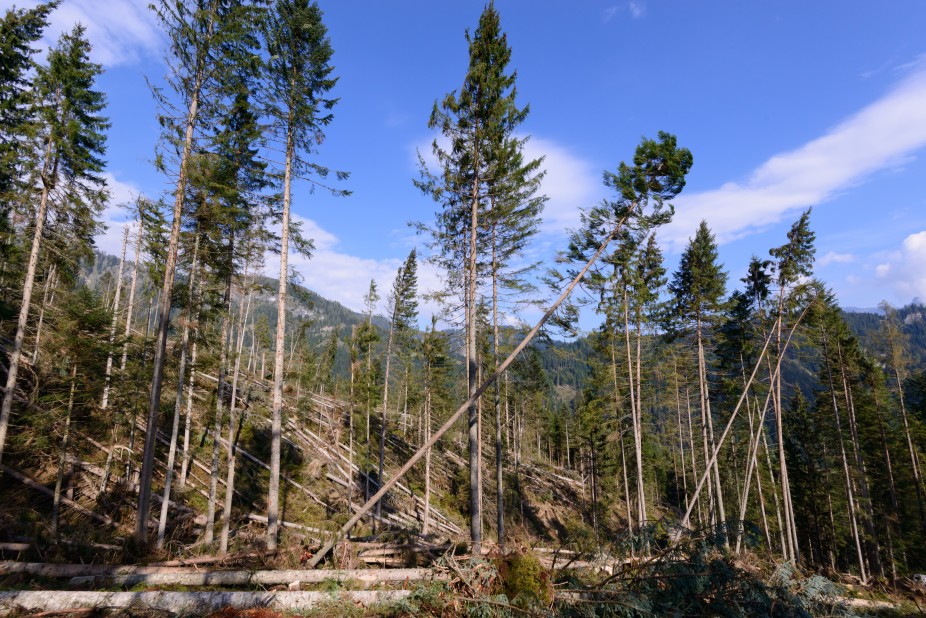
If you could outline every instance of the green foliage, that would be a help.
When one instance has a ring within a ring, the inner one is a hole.
[[[536,555],[528,551],[503,555],[496,559],[499,579],[498,584],[499,589],[515,606],[525,608],[536,606],[543,607],[549,606],[553,598],[553,588],[550,576],[542,566]]]
[[[718,253],[715,237],[708,227],[706,221],[702,221],[695,235],[682,254],[679,268],[673,275],[668,287],[674,298],[674,315],[681,324],[696,323],[698,326],[720,308],[721,302],[725,293],[727,276],[718,260]]]

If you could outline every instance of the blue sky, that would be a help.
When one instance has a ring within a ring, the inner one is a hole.
[[[706,219],[721,243],[720,255],[736,284],[750,257],[783,243],[789,226],[807,206],[814,206],[812,223],[817,235],[817,274],[833,287],[843,305],[870,307],[885,299],[898,305],[926,295],[926,113],[926,4],[918,0],[793,2],[591,1],[572,3],[497,0],[518,75],[519,101],[532,107],[522,133],[531,136],[529,155],[546,157],[544,190],[550,198],[542,231],[531,248],[531,256],[548,262],[565,241],[565,229],[577,225],[579,210],[607,197],[600,174],[630,157],[641,136],[669,130],[693,153],[695,162],[673,223],[659,233],[670,269],[700,220]],[[318,161],[351,172],[349,198],[334,198],[296,186],[293,208],[317,242],[313,260],[294,259],[308,286],[357,310],[371,277],[385,290],[416,239],[406,223],[411,220],[432,221],[436,205],[414,188],[417,147],[427,151],[434,136],[425,126],[433,103],[462,82],[467,58],[464,30],[475,27],[484,2],[321,0],[333,46],[340,101]],[[50,37],[80,21],[87,25],[97,60],[107,67],[100,87],[108,93],[112,123],[108,157],[116,205],[107,211],[111,230],[97,241],[102,249],[116,254],[124,216],[116,204],[139,191],[155,197],[171,185],[150,166],[158,130],[145,76],[157,84],[164,74],[162,38],[144,0],[65,0],[54,16]],[[422,285],[438,286],[439,274],[425,268]]]

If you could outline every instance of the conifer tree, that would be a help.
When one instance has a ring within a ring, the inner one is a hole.
[[[36,121],[38,125],[35,146],[38,187],[32,188],[36,197],[33,237],[23,285],[22,298],[0,413],[0,459],[3,451],[12,405],[45,224],[49,214],[63,218],[81,217],[81,226],[92,229],[107,197],[105,181],[101,175],[104,166],[105,138],[103,133],[110,125],[102,113],[105,107],[105,95],[93,89],[102,67],[89,61],[90,45],[85,36],[85,27],[78,25],[69,33],[63,34],[57,45],[49,52],[48,65],[38,70],[35,81]]]
[[[0,22],[0,257],[4,263],[1,272],[5,274],[10,267],[9,262],[13,243],[11,215],[14,203],[21,202],[17,189],[25,181],[21,145],[29,136],[34,118],[30,118],[32,91],[32,76],[35,65],[33,57],[36,50],[32,47],[41,37],[47,25],[48,16],[59,4],[58,0],[41,4],[31,9],[8,9]]]
[[[394,344],[400,347],[407,345],[409,337],[414,328],[417,317],[417,252],[413,249],[397,273],[388,301],[391,309],[391,325],[385,353],[386,361],[383,388],[383,403],[381,421],[378,478],[378,482],[382,485],[387,429],[387,417],[390,373]],[[381,512],[381,502],[377,507],[377,517]]]
[[[784,319],[792,301],[799,291],[796,287],[801,280],[811,275],[815,251],[814,245],[815,235],[809,226],[810,209],[808,208],[792,226],[787,235],[788,243],[770,250],[774,272],[774,281],[778,289],[777,299],[776,348],[779,358],[782,351],[782,333]],[[773,386],[773,402],[778,440],[779,477],[783,499],[786,538],[785,559],[795,560],[799,559],[797,525],[792,503],[784,446],[782,439],[784,435],[782,416],[782,378],[780,372]]]
[[[330,63],[333,52],[319,6],[308,0],[277,0],[272,6],[266,21],[265,36],[268,56],[265,97],[266,112],[271,119],[271,133],[283,146],[281,241],[277,329],[275,341],[274,376],[272,393],[270,481],[268,499],[268,548],[276,549],[279,524],[279,486],[282,419],[283,349],[286,315],[291,196],[293,181],[303,173],[323,178],[329,174],[329,169],[306,159],[304,155],[313,155],[324,137],[324,129],[334,119],[330,111],[338,99],[326,98],[338,79],[331,76],[333,69]],[[336,172],[338,179],[346,178],[346,173]]]
[[[136,541],[146,542],[154,457],[171,310],[171,301],[177,262],[191,156],[194,152],[197,132],[204,117],[209,118],[210,92],[242,66],[253,63],[252,43],[253,15],[250,7],[240,0],[160,0],[159,4],[152,6],[170,41],[170,85],[182,102],[182,106],[172,106],[160,90],[154,90],[155,97],[167,112],[160,117],[166,143],[173,152],[177,171],[169,238],[167,242],[159,302],[150,396],[148,406],[146,439],[143,453],[135,533]],[[159,167],[166,167],[165,159],[159,155]]]
[[[448,281],[462,293],[466,341],[468,393],[474,393],[478,384],[477,317],[480,241],[480,231],[492,194],[489,187],[494,185],[498,197],[497,223],[503,220],[503,212],[514,208],[525,209],[527,230],[539,209],[540,202],[516,199],[515,194],[525,191],[532,196],[535,189],[528,189],[539,162],[522,163],[520,156],[521,143],[510,136],[525,117],[528,109],[516,106],[515,72],[507,73],[511,54],[506,37],[501,31],[499,15],[491,1],[483,11],[474,34],[466,33],[469,50],[468,69],[461,88],[448,94],[439,105],[435,103],[428,125],[450,139],[450,149],[441,148],[435,139],[432,149],[441,169],[437,176],[428,171],[422,160],[422,179],[415,184],[442,205],[444,210],[438,214],[437,225],[432,234],[441,254],[438,260],[450,274]],[[482,521],[481,472],[478,405],[474,402],[469,411],[470,515],[471,539],[476,552],[482,543]]]
[[[702,437],[705,465],[709,463],[712,453],[716,450],[711,409],[711,397],[708,384],[708,370],[704,347],[708,327],[719,310],[725,293],[727,276],[718,260],[717,248],[715,239],[706,222],[702,221],[696,233],[682,254],[679,267],[669,284],[669,289],[673,296],[673,314],[679,325],[686,330],[691,330],[695,340],[699,382],[699,398],[702,422]],[[710,471],[713,481],[713,488],[708,484],[709,498],[712,503],[712,521],[719,526],[725,525],[726,519],[719,465],[715,459]]]

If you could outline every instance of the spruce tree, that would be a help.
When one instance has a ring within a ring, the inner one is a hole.
[[[480,244],[479,239],[495,187],[498,207],[495,221],[500,224],[506,210],[521,209],[528,234],[541,202],[514,198],[519,191],[533,196],[532,179],[540,162],[523,163],[520,157],[521,143],[512,137],[513,130],[523,121],[528,109],[516,105],[515,72],[508,73],[511,51],[501,30],[499,14],[491,1],[483,11],[474,34],[466,33],[469,50],[469,63],[461,89],[448,94],[439,105],[435,103],[428,126],[438,130],[451,141],[449,149],[441,148],[435,139],[432,149],[441,169],[437,175],[430,173],[422,162],[422,179],[415,184],[443,206],[432,234],[441,255],[436,259],[450,274],[448,281],[461,293],[465,324],[468,392],[471,396],[478,386],[477,317]],[[482,510],[478,404],[474,402],[469,411],[470,505],[471,540],[476,552],[482,543]],[[495,267],[501,267],[496,253]]]
[[[140,543],[146,543],[154,458],[173,292],[191,156],[195,151],[197,133],[204,118],[210,118],[210,93],[244,65],[253,63],[251,32],[254,26],[252,8],[241,0],[162,0],[152,7],[167,34],[170,45],[169,65],[171,70],[168,82],[183,104],[172,105],[160,90],[153,91],[163,109],[176,112],[162,115],[160,121],[164,131],[164,138],[176,166],[176,181],[169,237],[166,247],[161,283],[150,395],[148,406],[147,428],[139,486],[139,498],[136,517],[135,538]],[[167,162],[163,155],[158,156],[159,167],[166,169]]]
[[[774,282],[777,286],[776,350],[780,358],[782,351],[782,333],[787,312],[799,294],[799,282],[811,275],[815,252],[814,244],[815,236],[809,225],[811,210],[809,207],[791,227],[787,235],[788,243],[770,250],[774,272]],[[782,436],[784,436],[783,424],[782,377],[780,371],[774,385],[773,402],[778,440],[779,475],[784,506],[786,536],[785,559],[799,560],[797,524],[792,503],[785,451]]]
[[[387,429],[387,418],[390,372],[394,347],[402,347],[408,344],[409,338],[414,329],[417,318],[417,251],[413,249],[397,273],[388,301],[391,308],[391,325],[385,353],[386,360],[383,387],[383,403],[381,420],[378,477],[378,483],[382,485]],[[377,506],[377,517],[381,512],[381,502]]]
[[[679,267],[669,284],[669,290],[673,296],[673,315],[679,327],[693,334],[698,365],[699,387],[699,398],[702,422],[702,437],[705,465],[707,466],[716,447],[711,409],[711,396],[709,392],[707,362],[704,343],[708,335],[707,330],[720,310],[723,297],[725,293],[727,276],[718,260],[716,241],[706,222],[702,221],[696,233],[682,254]],[[719,467],[716,458],[709,472],[713,480],[713,487],[708,485],[710,499],[712,503],[712,520],[716,525],[725,526],[726,518]]]
[[[21,202],[21,197],[17,195],[17,187],[24,182],[23,173],[22,143],[29,137],[34,119],[30,116],[33,109],[30,103],[33,95],[32,81],[35,67],[33,56],[36,50],[32,47],[41,37],[47,25],[48,16],[60,2],[56,1],[41,4],[31,9],[8,9],[0,22],[0,257],[4,263],[3,269],[4,275],[9,268],[13,243],[11,216],[14,203]]]
[[[308,160],[305,155],[313,155],[324,138],[324,129],[334,119],[331,110],[338,100],[327,95],[336,83],[330,61],[333,52],[319,6],[308,0],[277,0],[271,7],[265,23],[265,40],[268,56],[265,79],[265,111],[271,122],[270,132],[283,148],[280,270],[271,417],[271,467],[268,500],[268,548],[276,549],[279,524],[279,486],[282,419],[283,343],[286,324],[286,313],[292,182],[306,174],[322,180],[329,174],[328,168]],[[339,179],[347,178],[345,172],[335,172]]]
[[[48,65],[37,70],[34,95],[37,130],[33,153],[36,160],[38,186],[31,188],[38,202],[36,206],[32,242],[23,285],[22,297],[0,414],[0,459],[2,455],[11,412],[38,262],[43,240],[43,231],[49,215],[78,221],[83,229],[92,230],[107,198],[106,186],[102,174],[104,166],[105,140],[104,132],[109,126],[107,119],[101,115],[105,107],[105,96],[93,88],[102,68],[89,60],[90,45],[85,36],[85,27],[78,25],[69,33],[65,33],[49,53]]]

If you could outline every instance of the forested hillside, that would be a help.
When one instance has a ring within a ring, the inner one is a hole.
[[[827,283],[816,277],[816,234],[809,204],[775,245],[754,255],[746,272],[729,271],[709,220],[694,228],[674,270],[658,240],[697,158],[668,131],[623,147],[603,179],[611,197],[585,210],[551,265],[525,262],[542,220],[544,159],[529,157],[522,129],[530,107],[520,99],[500,14],[491,1],[467,36],[468,64],[458,89],[437,96],[430,118],[419,119],[435,138],[413,184],[435,203],[435,219],[415,224],[419,243],[403,259],[388,290],[372,280],[359,313],[301,286],[287,260],[314,248],[290,212],[299,182],[348,200],[347,173],[324,164],[324,136],[338,109],[333,51],[321,10],[309,0],[156,2],[153,8],[169,44],[169,89],[153,88],[161,113],[155,165],[172,186],[162,195],[135,197],[118,256],[102,254],[94,245],[109,199],[106,175],[107,106],[84,27],[77,25],[43,56],[34,50],[58,2],[5,12],[0,49],[0,357],[0,554],[0,585],[13,588],[54,587],[43,578],[71,577],[88,592],[139,585],[229,588],[325,582],[310,569],[338,568],[337,582],[364,580],[358,566],[378,567],[372,582],[425,580],[436,588],[384,590],[409,602],[391,615],[457,615],[465,605],[486,615],[587,615],[626,608],[628,615],[802,615],[848,611],[837,583],[911,592],[909,576],[926,570],[926,488],[921,465],[926,442],[926,309],[919,304],[874,313],[845,313]],[[202,603],[303,608],[301,598],[277,596]],[[0,593],[0,612],[43,602],[19,590]],[[442,290],[421,289],[418,270],[425,264],[441,274]],[[515,326],[519,308],[540,306],[536,323]],[[192,573],[190,565],[240,566],[245,570]],[[428,324],[420,306],[425,297],[441,309]],[[428,567],[400,578],[385,567]]]

